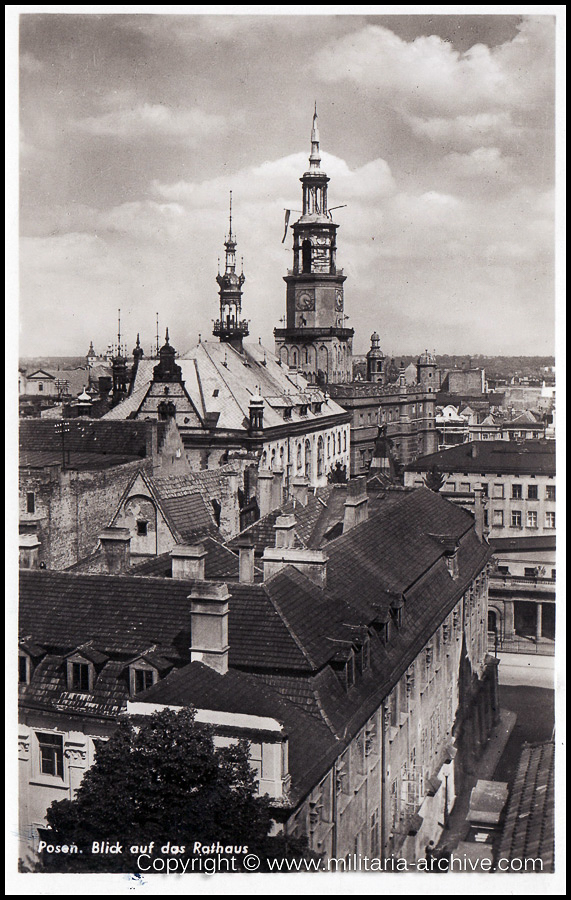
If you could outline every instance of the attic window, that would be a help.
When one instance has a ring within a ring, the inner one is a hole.
[[[219,389],[217,388],[216,387],[213,391],[212,396],[214,397],[218,397],[219,395]]]
[[[68,661],[67,668],[67,674],[68,690],[75,691],[90,691],[92,682],[92,664],[85,662],[78,662]]]
[[[290,407],[285,407],[283,413],[283,418],[286,419],[291,419],[292,417],[292,408]]]
[[[322,409],[322,402],[316,402],[314,405],[314,413],[319,414],[317,413],[321,413]]]
[[[156,670],[151,667],[145,667],[139,666],[130,666],[130,686],[131,694],[134,695],[144,692],[153,686],[158,680],[158,674]]]
[[[137,536],[147,536],[148,532],[148,522],[145,520],[137,520]]]
[[[30,661],[27,655],[20,653],[18,661],[18,680],[19,684],[28,684],[30,680]]]
[[[35,513],[35,492],[28,492],[26,496],[27,513],[31,514]]]
[[[300,415],[302,416],[306,416],[308,413],[308,406],[305,404],[304,404],[300,406]]]

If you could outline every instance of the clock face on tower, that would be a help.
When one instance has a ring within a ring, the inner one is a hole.
[[[337,291],[336,294],[336,309],[338,310],[342,310],[343,308],[343,295],[341,291]]]
[[[304,291],[296,296],[296,310],[313,310],[315,306],[315,299],[313,295],[306,291]]]

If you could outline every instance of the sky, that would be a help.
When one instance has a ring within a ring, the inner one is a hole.
[[[555,20],[552,15],[172,15],[24,13],[20,18],[20,356],[85,354],[91,340],[100,353],[117,335],[117,309],[121,308],[122,336],[132,348],[138,331],[146,354],[151,353],[157,311],[162,335],[168,324],[172,344],[183,354],[201,338],[212,339],[212,320],[218,316],[217,261],[224,253],[229,191],[233,190],[233,222],[245,275],[243,313],[250,321],[250,338],[273,348],[273,329],[285,313],[285,275],[291,264],[291,230],[283,244],[284,209],[300,210],[300,177],[307,168],[313,107],[317,101],[323,167],[330,177],[329,204],[338,223],[338,264],[344,268],[347,324],[355,329],[354,352],[367,352],[371,331],[378,330],[385,353],[553,354],[554,350],[554,94]]]

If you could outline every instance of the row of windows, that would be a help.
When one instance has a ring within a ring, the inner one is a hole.
[[[507,486],[502,483],[493,483],[492,488],[492,499],[504,499],[506,495],[505,488]],[[511,499],[519,500],[524,499],[524,486],[518,482],[511,485]],[[526,499],[531,500],[539,500],[539,486],[536,484],[528,484]],[[549,501],[555,501],[555,485],[547,485],[545,489],[545,499]],[[459,492],[469,492],[473,489],[471,483],[462,481],[459,484]],[[482,492],[484,497],[489,497],[489,482],[480,482],[482,487]],[[456,491],[457,483],[453,481],[447,481],[445,485],[445,489],[451,491]]]
[[[523,515],[521,510],[511,510],[510,515],[510,527],[514,527],[519,528],[523,527]],[[532,510],[526,512],[525,525],[528,528],[538,528],[538,515],[536,511]],[[492,523],[494,527],[503,527],[505,523],[503,510],[493,510]],[[546,529],[555,529],[556,525],[556,516],[555,512],[546,512],[544,525]]]
[[[94,665],[89,663],[67,661],[67,687],[68,691],[89,692],[93,691],[95,676]],[[158,680],[158,672],[151,667],[145,668],[134,666],[129,666],[129,685],[131,695],[139,694],[148,689]],[[20,684],[29,684],[31,679],[31,663],[29,657],[22,653],[18,659],[18,675]]]

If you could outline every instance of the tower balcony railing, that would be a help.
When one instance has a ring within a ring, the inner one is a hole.
[[[344,269],[338,267],[332,266],[330,272],[316,272],[318,271],[305,272],[300,269],[288,268],[287,273],[288,276],[297,276],[299,275],[321,277],[334,276],[339,276],[344,274]]]
[[[214,323],[213,333],[217,336],[227,334],[238,333],[244,336],[248,335],[249,331],[248,322],[247,320],[235,321],[233,320],[225,321],[218,319]]]

